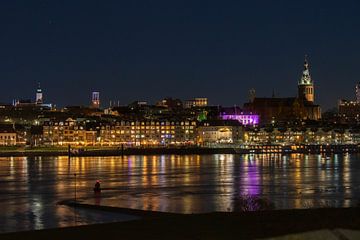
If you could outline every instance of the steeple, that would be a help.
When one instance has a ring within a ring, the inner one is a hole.
[[[307,59],[307,55],[305,55],[304,63],[304,67],[302,73],[302,75],[298,83],[298,96],[301,100],[312,103],[314,102],[314,89],[313,82],[310,75],[309,68],[309,64]]]
[[[356,91],[356,102],[359,103],[360,103],[360,82],[356,84],[356,89],[355,87]]]
[[[38,87],[36,91],[36,104],[42,104],[43,102],[43,97],[42,90],[40,84],[40,82],[38,82]]]
[[[40,82],[38,82],[38,85],[37,92],[42,92]]]
[[[301,78],[298,84],[301,85],[311,85],[313,84],[312,81],[309,70],[309,64],[307,59],[307,55],[305,55],[304,63],[304,67]]]

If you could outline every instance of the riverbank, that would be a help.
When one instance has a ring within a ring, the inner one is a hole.
[[[209,154],[233,154],[242,153],[233,148],[196,148],[190,147],[192,148],[127,148],[122,150],[120,149],[110,149],[106,148],[102,149],[86,149],[82,150],[76,149],[71,149],[70,156],[111,156],[134,155],[151,155],[174,154],[179,155],[202,154],[200,155]],[[0,157],[21,156],[69,156],[69,153],[67,150],[45,149],[44,148],[40,150],[34,149],[21,150],[13,151],[0,151]]]
[[[238,213],[232,212],[219,212],[203,214],[180,214],[160,213],[108,207],[94,207],[106,211],[136,214],[143,215],[142,219],[127,222],[102,224],[43,230],[13,233],[1,234],[0,239],[50,239],[54,240],[61,239],[99,239],[103,238],[110,239],[175,239],[244,239],[265,238],[321,229],[333,229],[338,228],[360,230],[360,208],[334,208],[291,210],[282,210]]]
[[[290,154],[294,153],[311,154],[359,153],[360,149],[357,144],[337,145],[300,145],[296,146],[270,145],[252,145],[237,147],[198,147],[194,146],[184,147],[154,147],[148,148],[142,147],[132,148],[110,147],[73,148],[69,152],[67,147],[51,147],[29,148],[0,148],[0,157],[23,156],[102,156],[112,156],[135,155],[160,155],[167,154],[184,155],[197,154],[201,155],[212,154]]]

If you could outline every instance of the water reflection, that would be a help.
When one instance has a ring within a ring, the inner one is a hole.
[[[0,158],[0,199],[3,204],[3,209],[0,213],[0,231],[41,228],[72,225],[74,217],[72,209],[55,205],[59,200],[75,198],[75,183],[77,198],[87,203],[151,210],[187,213],[217,211],[232,211],[235,198],[243,194],[257,195],[269,199],[278,209],[332,206],[337,207],[347,207],[357,205],[360,194],[360,175],[355,173],[360,170],[359,155],[334,155],[330,156],[293,154],[289,155],[270,154],[256,155],[218,155],[188,155],[184,156],[174,155],[149,156],[101,157],[88,157],[74,158],[69,161],[67,157],[46,157],[24,158],[20,157]],[[104,190],[100,196],[95,197],[92,188],[97,179],[101,180]],[[77,214],[80,223],[89,223],[95,221],[88,213]]]

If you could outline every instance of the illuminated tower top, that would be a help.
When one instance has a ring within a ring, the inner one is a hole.
[[[305,55],[304,65],[304,69],[303,70],[302,75],[298,84],[301,85],[311,85],[313,84],[310,74],[309,69],[309,65],[307,60],[307,56]]]
[[[92,96],[91,107],[95,108],[99,108],[100,107],[100,103],[99,92],[92,92]]]
[[[41,83],[38,83],[38,87],[36,91],[36,104],[42,104],[43,102],[43,95],[42,90],[40,84]]]
[[[356,84],[356,102],[360,104],[360,82]]]
[[[302,72],[302,75],[298,83],[298,96],[301,100],[312,103],[314,102],[314,87],[313,82],[310,75],[309,68],[309,64],[307,60],[307,56],[305,54],[304,67],[304,68]]]

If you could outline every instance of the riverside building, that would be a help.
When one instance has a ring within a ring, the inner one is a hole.
[[[16,145],[17,143],[17,134],[12,124],[0,124],[0,145],[4,146]]]
[[[43,132],[44,141],[50,145],[66,145],[87,146],[91,145],[110,146],[117,146],[121,145],[132,146],[148,146],[175,145],[194,144],[196,137],[195,131],[196,125],[196,121],[176,120],[153,121],[147,120],[130,120],[116,121],[90,122],[87,120],[76,120],[69,118],[64,121],[49,121],[44,123]]]
[[[296,128],[278,127],[273,128],[271,127],[264,127],[260,128],[249,128],[244,130],[244,144],[255,145],[278,144],[284,145],[301,144],[312,144],[316,145],[323,144],[353,144],[359,142],[360,136],[360,131],[354,131],[350,129],[341,129],[335,128],[331,129],[327,127],[321,127],[317,128],[309,127]]]
[[[76,120],[69,118],[63,121],[48,121],[44,122],[43,129],[43,141],[45,145],[72,145],[87,146],[96,145],[97,141],[98,130],[99,128],[95,125],[85,121],[86,120]]]
[[[259,124],[259,115],[251,112],[243,112],[243,110],[236,106],[232,108],[223,108],[221,109],[220,118],[223,120],[235,120],[245,126],[250,125],[254,126]]]
[[[197,129],[198,144],[206,146],[206,145],[223,144],[238,144],[242,142],[243,136],[243,128],[239,121],[235,120],[214,120],[208,121],[201,122]]]
[[[130,146],[148,146],[173,145],[190,145],[195,143],[196,135],[196,121],[178,120],[141,120],[127,121],[118,121],[107,124],[102,124],[101,127],[99,139],[99,144],[104,145],[120,145],[124,144]]]

